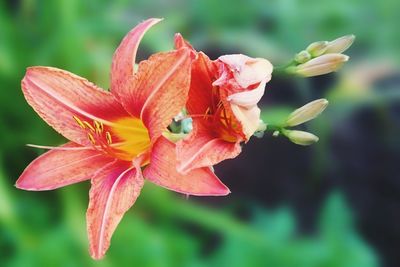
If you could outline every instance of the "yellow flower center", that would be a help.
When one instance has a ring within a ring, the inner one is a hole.
[[[151,144],[147,128],[145,126],[141,120],[136,118],[130,117],[123,118],[112,122],[95,120],[91,123],[74,116],[73,118],[82,129],[86,131],[87,137],[94,148],[110,156],[123,160],[130,161],[148,150]]]
[[[119,120],[115,121],[116,126],[112,130],[116,137],[121,140],[117,147],[118,149],[126,154],[131,159],[141,154],[150,148],[150,141],[149,134],[147,129],[141,120],[136,118],[124,118]]]

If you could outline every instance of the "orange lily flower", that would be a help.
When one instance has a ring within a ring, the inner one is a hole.
[[[193,120],[193,130],[187,137],[177,143],[178,172],[185,173],[197,168],[215,165],[223,160],[236,157],[241,151],[241,142],[247,142],[257,129],[260,122],[260,110],[257,105],[264,93],[266,83],[270,80],[273,67],[268,60],[260,58],[253,58],[240,54],[222,56],[213,62],[202,52],[196,52],[190,44],[182,38],[180,34],[175,35],[175,45],[178,49],[186,47],[195,54],[195,59],[192,64],[191,79],[188,101],[186,107],[189,115]]]
[[[86,180],[91,179],[89,206],[87,212],[87,228],[91,255],[95,260],[103,257],[110,244],[111,237],[123,215],[135,202],[144,183],[144,177],[154,183],[175,191],[192,195],[227,195],[229,191],[208,167],[199,168],[184,175],[176,171],[176,160],[175,145],[163,136],[173,117],[181,111],[185,104],[189,89],[191,56],[188,48],[183,47],[170,52],[158,53],[140,63],[136,72],[134,66],[138,45],[145,32],[152,26],[161,20],[149,19],[140,24],[127,34],[114,54],[111,72],[111,92],[104,91],[85,79],[63,70],[49,67],[30,67],[22,81],[22,89],[27,101],[42,118],[58,132],[71,141],[61,147],[43,147],[52,149],[34,160],[24,171],[16,183],[17,188],[28,190],[49,190]]]

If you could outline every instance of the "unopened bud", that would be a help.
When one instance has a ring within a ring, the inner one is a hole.
[[[336,53],[341,53],[348,49],[351,46],[355,39],[355,35],[347,35],[336,39],[328,43],[327,48],[325,52],[325,54]]]
[[[302,124],[303,123],[312,120],[324,111],[328,104],[328,101],[325,99],[319,99],[311,102],[297,109],[290,114],[287,119],[285,125],[290,127]]]
[[[312,57],[308,51],[304,50],[300,52],[295,55],[294,60],[298,63],[304,63],[311,59]]]
[[[318,141],[320,139],[316,136],[308,132],[296,130],[284,130],[282,133],[291,141],[296,144],[305,146],[310,145]]]
[[[328,44],[328,42],[326,41],[317,41],[319,42],[315,42],[309,45],[306,50],[310,53],[312,57],[317,57],[321,55],[326,51]]]
[[[186,118],[181,121],[181,131],[186,134],[191,132],[193,128],[193,122],[192,118]]]
[[[341,54],[333,53],[331,54],[326,54],[313,59],[303,64],[298,65],[294,70],[294,72],[300,75],[305,77],[309,77],[321,75],[336,71],[350,58],[348,56]]]

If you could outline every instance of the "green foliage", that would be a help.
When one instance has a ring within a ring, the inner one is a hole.
[[[75,195],[82,195],[82,188],[74,187],[61,190],[60,206],[64,206],[65,212],[61,219],[56,222],[48,220],[36,225],[27,223],[37,220],[41,213],[27,213],[16,208],[23,200],[14,201],[6,194],[1,196],[1,201],[9,210],[7,215],[3,211],[0,222],[0,246],[2,266],[175,266],[226,266],[317,267],[321,266],[332,267],[378,267],[376,256],[355,231],[350,212],[341,194],[335,193],[331,194],[323,206],[316,233],[312,235],[303,235],[296,227],[296,220],[291,210],[284,208],[269,212],[261,208],[254,208],[249,224],[245,224],[228,212],[221,213],[217,210],[208,209],[194,202],[176,198],[174,194],[153,185],[147,184],[142,195],[137,204],[122,221],[114,237],[108,254],[104,260],[99,262],[92,261],[88,256],[85,232],[84,212],[85,208],[81,197],[76,199]],[[215,236],[219,242],[211,244],[212,251],[204,254],[203,250]],[[27,209],[36,208],[38,204],[34,202],[26,205]],[[198,232],[191,232],[189,226],[199,228]],[[0,176],[0,181],[4,181],[4,176]]]
[[[212,259],[212,266],[245,266],[308,267],[329,266],[351,267],[362,266],[369,267],[378,266],[376,257],[358,235],[351,220],[350,212],[341,194],[333,193],[328,198],[322,209],[322,214],[319,220],[319,228],[314,237],[305,237],[296,230],[296,222],[290,210],[286,209],[281,209],[274,212],[268,212],[261,210],[256,211],[252,224],[252,229],[258,232],[259,242],[250,242],[233,235],[227,235],[222,245],[220,253]]]

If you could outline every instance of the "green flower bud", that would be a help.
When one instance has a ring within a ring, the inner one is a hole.
[[[325,53],[326,49],[327,49],[328,43],[327,41],[317,41],[319,42],[315,42],[309,45],[306,50],[310,53],[312,57],[317,57]]]
[[[292,142],[296,144],[305,146],[310,145],[318,141],[320,139],[316,136],[308,132],[296,130],[285,130],[281,132]]]
[[[312,57],[308,51],[304,50],[300,52],[295,55],[294,60],[298,63],[304,63],[310,60]]]

